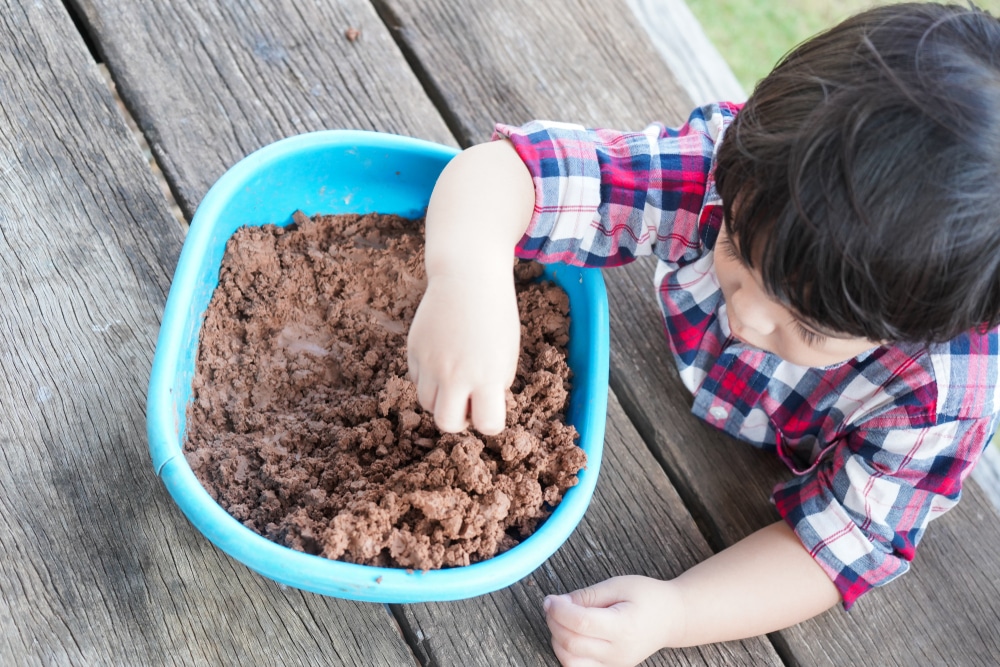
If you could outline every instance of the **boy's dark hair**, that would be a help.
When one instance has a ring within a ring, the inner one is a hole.
[[[725,207],[727,230],[737,240],[745,262],[759,270],[767,290],[799,316],[823,330],[876,340],[940,343],[970,329],[1000,324],[1000,21],[975,7],[913,3],[884,6],[859,14],[794,48],[757,87],[726,133],[718,153],[716,185]]]

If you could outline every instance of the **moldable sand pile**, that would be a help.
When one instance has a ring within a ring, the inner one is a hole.
[[[424,569],[466,565],[492,557],[529,536],[558,503],[587,459],[576,443],[576,430],[564,423],[570,373],[565,358],[568,329],[568,297],[557,285],[535,282],[542,269],[525,263],[515,268],[522,325],[522,350],[515,382],[508,396],[508,427],[497,437],[474,433],[441,434],[418,404],[415,387],[406,377],[406,333],[425,286],[422,225],[395,216],[353,215],[307,217],[297,213],[292,227],[250,227],[239,230],[228,243],[220,277],[203,325],[187,425],[186,457],[207,491],[236,519],[271,540],[308,553],[368,565]]]

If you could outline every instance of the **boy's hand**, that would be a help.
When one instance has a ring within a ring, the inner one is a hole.
[[[610,579],[593,586],[567,594],[547,597],[544,604],[548,626],[552,634],[552,647],[563,667],[610,666],[632,667],[685,633],[680,599],[669,582],[638,576],[625,576]]]
[[[506,392],[514,379],[520,347],[520,322],[511,268],[503,280],[474,276],[439,276],[429,279],[427,289],[417,310],[409,333],[407,354],[410,378],[415,382],[420,403],[424,409],[433,412],[436,425],[444,432],[457,432],[467,428],[470,414],[472,424],[481,434],[490,435],[502,432],[506,421]]]
[[[662,647],[694,646],[761,635],[792,626],[834,606],[841,600],[838,589],[784,521],[779,521],[748,536],[667,582],[639,576],[617,577],[567,595],[546,597],[545,607],[555,653],[565,667],[605,665],[635,665]]]

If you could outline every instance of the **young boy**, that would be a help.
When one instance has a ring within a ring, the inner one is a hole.
[[[473,426],[486,435],[505,427],[505,392],[513,379],[519,344],[519,324],[511,272],[512,256],[607,267],[650,253],[659,259],[655,280],[671,349],[700,418],[736,437],[777,453],[796,475],[774,489],[772,499],[782,519],[669,581],[624,576],[544,601],[554,650],[563,664],[633,665],[662,647],[686,646],[763,634],[795,624],[842,602],[846,609],[866,591],[905,572],[928,522],[957,503],[964,480],[997,426],[1000,271],[1000,21],[975,8],[907,3],[867,11],[799,46],[762,80],[745,106],[722,103],[696,110],[682,128],[625,133],[547,122],[497,127],[497,141],[468,149],[448,165],[435,188],[427,214],[427,290],[409,333],[408,365],[422,404],[445,432]]]

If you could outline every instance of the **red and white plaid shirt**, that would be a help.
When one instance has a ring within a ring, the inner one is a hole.
[[[775,487],[771,501],[839,589],[846,609],[865,592],[905,572],[928,522],[957,504],[963,483],[996,428],[998,401],[998,331],[964,334],[947,343],[929,346],[902,344],[879,347],[832,367],[800,367],[731,337],[723,298],[713,266],[713,250],[724,212],[713,179],[716,147],[741,106],[722,102],[695,110],[683,126],[671,130],[655,124],[640,132],[620,132],[537,120],[520,127],[497,125],[494,137],[509,139],[532,174],[536,192],[534,215],[516,253],[522,258],[608,268],[650,253],[658,258],[655,283],[669,341],[684,382],[694,395],[693,414],[731,435],[777,454],[796,475]]]

